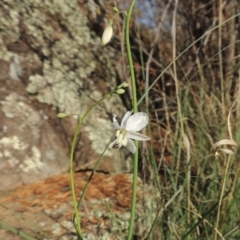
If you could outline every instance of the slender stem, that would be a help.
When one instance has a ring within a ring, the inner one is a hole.
[[[82,232],[80,224],[80,217],[78,213],[76,197],[75,191],[74,176],[73,163],[75,148],[78,135],[79,134],[82,123],[82,119],[83,118],[79,117],[79,121],[75,132],[71,147],[70,156],[70,182],[72,195],[74,208],[75,215],[74,216],[74,225],[75,227],[79,238],[82,239]]]
[[[219,224],[220,214],[222,203],[223,198],[224,194],[225,188],[226,183],[227,175],[229,168],[231,160],[231,155],[228,155],[227,164],[225,170],[223,182],[221,192],[219,201],[218,205],[217,216],[215,227],[216,230],[218,230]],[[218,239],[217,238],[217,233],[215,230],[214,240]]]
[[[78,206],[76,198],[75,188],[74,177],[74,168],[73,170],[74,155],[77,139],[78,136],[82,125],[83,121],[86,117],[91,111],[93,109],[105,99],[111,96],[111,94],[115,91],[111,91],[113,92],[107,94],[104,96],[98,101],[93,104],[86,112],[83,116],[84,117],[79,117],[78,125],[77,126],[73,139],[71,147],[70,156],[70,182],[72,194],[74,209],[74,216],[73,221],[79,238],[82,240],[82,232],[80,222],[80,217],[78,213]]]
[[[126,45],[128,58],[130,70],[131,78],[132,89],[133,99],[133,111],[135,114],[138,110],[137,105],[137,98],[136,87],[136,83],[134,69],[132,57],[130,41],[130,23],[132,11],[135,3],[135,0],[133,0],[129,9],[128,16],[127,14],[126,31]]]
[[[222,24],[221,26],[222,20],[222,10],[223,12],[222,5],[222,0],[219,0],[219,9],[218,16],[219,22],[218,35],[218,39],[219,57],[219,71],[220,75],[221,91],[221,99],[223,119],[224,119],[225,115],[225,97],[224,84],[223,67],[222,50],[221,52],[222,42]]]
[[[20,213],[18,213],[12,209],[11,209],[4,205],[0,203],[0,207],[1,207],[5,209],[10,213],[8,214],[14,215],[14,217],[15,217],[21,221],[22,220],[30,227],[32,228],[30,229],[35,229],[38,233],[44,236],[44,239],[47,239],[52,240],[50,236],[46,233],[39,227],[30,220],[25,219]],[[23,232],[8,225],[0,221],[0,229],[8,229],[8,230],[13,232],[17,234],[17,235],[21,235],[19,233],[22,232],[23,234]],[[16,232],[14,231],[11,230],[16,230]],[[35,238],[32,239],[36,240]],[[7,227],[9,226],[10,228]],[[20,236],[22,236],[25,237],[22,235]]]
[[[136,84],[133,63],[131,51],[130,38],[129,30],[130,32],[130,22],[133,9],[135,4],[135,0],[133,0],[131,3],[128,13],[127,17],[126,28],[126,45],[128,58],[130,69],[132,87],[133,105],[133,111],[135,114],[138,110],[137,105],[137,101]],[[133,176],[132,193],[131,214],[129,223],[128,236],[128,240],[132,239],[133,232],[133,228],[135,216],[136,204],[137,183],[138,167],[138,143],[139,142],[135,141],[136,149],[136,151],[134,155]]]
[[[0,229],[6,229],[11,232],[17,235],[18,235],[24,239],[31,240],[37,240],[37,239],[31,236],[26,233],[15,228],[9,225],[2,222],[0,222]]]
[[[104,150],[99,158],[96,163],[92,171],[90,176],[89,177],[85,186],[83,190],[79,201],[78,200],[78,205],[77,205],[79,209],[79,207],[84,197],[87,189],[97,169],[97,168],[105,153],[108,149],[111,143],[111,140],[106,146]]]

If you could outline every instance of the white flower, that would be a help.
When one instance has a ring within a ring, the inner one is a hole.
[[[116,119],[116,115],[113,115],[113,125],[116,130],[115,140],[111,143],[109,147],[111,148],[118,149],[122,147],[122,146],[127,147],[127,149],[133,153],[137,152],[136,151],[136,147],[133,140],[132,139],[144,141],[150,140],[150,138],[146,136],[139,133],[137,132],[142,129],[148,124],[149,120],[149,119],[146,113],[140,112],[136,113],[131,116],[131,112],[129,110],[124,116],[121,122],[121,127],[119,124]]]
[[[113,35],[113,29],[112,25],[108,25],[105,29],[102,36],[102,44],[105,45],[110,41]]]

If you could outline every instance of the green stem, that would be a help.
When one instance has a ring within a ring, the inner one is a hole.
[[[132,86],[133,104],[133,111],[135,114],[138,110],[137,105],[137,98],[136,85],[134,69],[132,57],[130,42],[130,32],[129,34],[130,28],[130,23],[132,11],[135,3],[135,0],[133,0],[129,9],[128,16],[127,14],[126,31],[126,44],[128,59],[130,68],[131,80]]]
[[[135,4],[135,0],[133,0],[131,3],[127,17],[126,28],[126,45],[128,58],[130,69],[132,87],[133,105],[133,111],[135,114],[138,110],[137,105],[137,101],[136,84],[133,63],[131,51],[130,38],[129,30],[130,32],[130,22],[133,9]],[[128,240],[131,240],[133,235],[133,228],[135,216],[136,204],[137,183],[138,167],[138,143],[139,142],[135,141],[136,149],[136,151],[134,155],[133,176],[132,194],[131,213],[129,224],[128,235]]]
[[[83,118],[79,117],[79,121],[75,132],[71,147],[70,156],[70,182],[72,195],[74,208],[75,216],[74,221],[74,225],[75,227],[79,238],[82,239],[82,232],[80,224],[80,218],[78,213],[76,197],[75,190],[74,176],[73,163],[75,148],[78,135],[79,134],[82,123],[82,119]]]
[[[79,201],[78,200],[78,204],[77,207],[79,208],[84,197],[87,189],[97,169],[97,168],[105,153],[108,149],[111,143],[111,140],[106,146],[104,150],[99,158],[96,163],[92,171],[90,176],[89,177],[85,186],[83,190]]]
[[[74,177],[74,168],[73,170],[74,154],[77,140],[83,121],[91,111],[93,109],[98,105],[105,99],[111,96],[111,95],[115,90],[111,91],[113,92],[107,94],[102,98],[98,101],[93,104],[86,112],[83,116],[84,117],[79,117],[78,125],[77,126],[73,139],[71,147],[70,156],[70,182],[72,194],[74,209],[74,216],[73,221],[79,238],[82,240],[82,231],[80,223],[80,217],[78,213],[78,206],[76,198],[75,188]]]
[[[226,183],[227,176],[231,160],[231,155],[228,155],[227,164],[226,164],[224,176],[222,186],[220,197],[218,205],[217,216],[216,221],[215,228],[217,231],[219,227],[220,211],[221,213],[222,202],[224,194]],[[218,239],[217,238],[217,233],[219,232],[215,231],[214,238],[214,240]]]
[[[11,232],[22,237],[23,238],[29,240],[37,240],[37,239],[31,236],[26,233],[15,228],[9,225],[2,222],[0,222],[0,229],[6,229]]]

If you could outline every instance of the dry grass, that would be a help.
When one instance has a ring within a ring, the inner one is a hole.
[[[233,131],[233,137],[229,136],[228,127],[228,116],[230,108],[239,93],[240,86],[239,57],[240,49],[239,12],[240,6],[237,1],[211,1],[206,3],[202,1],[176,1],[167,2],[157,1],[155,8],[150,9],[154,20],[141,24],[141,38],[134,40],[142,54],[142,69],[148,69],[145,74],[141,75],[141,67],[137,73],[139,86],[144,83],[148,90],[146,105],[142,100],[141,107],[152,115],[151,127],[152,143],[154,157],[150,153],[143,157],[143,176],[155,182],[163,198],[162,206],[175,193],[180,186],[184,187],[183,192],[166,211],[158,216],[158,220],[155,224],[160,229],[158,233],[163,239],[203,239],[217,239],[228,233],[238,225],[240,214],[237,204],[240,195],[239,188],[239,175],[238,150],[236,149],[234,155],[227,160],[227,154],[222,154],[216,158],[210,155],[211,148],[214,143],[222,139],[233,139],[237,142],[239,138],[239,105],[238,100],[231,111],[231,123]],[[156,32],[149,25],[155,20]],[[235,228],[232,237],[240,235]],[[143,94],[144,90],[139,90],[139,97]],[[157,25],[161,19],[161,26]],[[151,43],[151,38],[156,40]],[[192,42],[196,43],[189,47]]]

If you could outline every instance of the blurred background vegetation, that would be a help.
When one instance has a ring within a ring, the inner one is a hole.
[[[152,138],[150,149],[144,144],[141,149],[141,163],[139,167],[139,173],[146,182],[154,184],[160,193],[160,206],[164,206],[179,189],[183,187],[182,191],[158,217],[154,227],[154,234],[151,239],[214,239],[215,232],[214,227],[218,220],[217,215],[219,199],[222,187],[228,156],[223,154],[216,157],[210,155],[211,148],[214,143],[224,138],[229,139],[227,117],[231,106],[240,93],[240,43],[240,1],[184,1],[166,1],[137,1],[134,17],[131,28],[131,40],[138,87],[138,99],[145,95],[140,104],[140,109],[149,113],[151,117],[151,125],[148,130]],[[226,239],[239,239],[240,202],[239,151],[237,148],[230,161],[230,166],[227,170],[225,191],[225,195],[221,206],[220,219],[218,229],[222,236],[235,229]],[[240,117],[239,101],[231,113],[231,125],[233,132],[233,138],[238,144],[240,137],[239,127]],[[110,46],[117,48],[123,52],[123,27],[124,19],[119,19],[119,23],[115,22],[115,36]],[[128,67],[126,63],[126,56],[122,54],[123,66],[119,73],[119,81],[125,80],[128,75]],[[123,94],[123,100],[129,110],[131,107],[130,94],[129,100]],[[118,6],[121,9],[129,5],[129,1],[121,1]],[[111,8],[104,10],[111,15]]]

